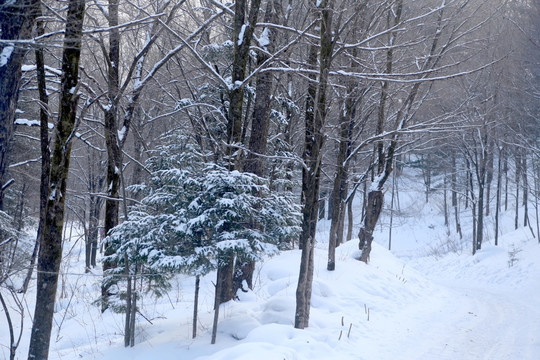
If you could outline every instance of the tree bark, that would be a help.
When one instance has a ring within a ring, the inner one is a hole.
[[[226,255],[219,261],[217,273],[217,287],[220,290],[217,292],[218,300],[218,305],[229,301],[233,299],[235,295],[233,292],[233,274],[235,266],[235,257],[232,255]]]
[[[385,152],[383,140],[377,142],[375,152],[377,157],[376,170],[377,175],[368,192],[365,204],[364,223],[359,232],[359,248],[362,252],[359,259],[367,264],[369,261],[374,229],[382,210],[384,195],[382,190],[384,185],[393,171],[393,167],[395,152],[398,145],[398,134],[396,133],[391,140]],[[404,126],[408,119],[408,114],[417,95],[420,83],[415,83],[411,88],[405,100],[396,115],[396,130],[400,130]],[[386,121],[385,109],[389,83],[388,81],[383,81],[381,91],[381,96],[379,104],[376,131],[376,135],[381,135],[384,131],[384,125]],[[404,3],[400,0],[396,4],[396,8],[389,11],[388,17],[388,26],[390,26],[390,17],[394,26],[400,22]],[[389,47],[386,54],[386,66],[385,73],[390,74],[393,70],[393,48]],[[398,34],[391,32],[389,42],[393,44]],[[433,53],[437,39],[436,34],[431,51]],[[428,61],[423,65],[428,66]]]
[[[218,266],[216,281],[215,297],[214,306],[214,314],[212,330],[211,339],[211,344],[216,344],[217,330],[219,315],[219,310],[221,302],[220,301],[220,297],[221,291],[222,281],[220,278],[220,269]]]
[[[256,82],[256,94],[252,118],[252,124],[247,157],[244,163],[244,171],[255,174],[260,177],[264,176],[264,171],[266,162],[263,156],[266,154],[269,127],[270,123],[270,107],[272,100],[273,74],[269,72],[263,72],[258,75]],[[242,289],[242,283],[246,281],[248,288],[253,290],[253,275],[255,268],[255,262],[250,260],[242,259],[238,259],[235,267],[233,279],[233,294],[236,294],[239,289]],[[264,23],[277,23],[278,11],[281,7],[278,0],[268,1],[265,12]],[[266,47],[267,52],[271,54],[274,50],[275,32],[267,28],[269,44]],[[257,67],[261,66],[269,57],[267,53],[260,51],[257,55]],[[259,224],[251,224],[255,227],[259,227]]]
[[[132,278],[129,272],[129,267],[130,265],[128,259],[128,255],[126,252],[124,256],[125,268],[125,274],[127,283],[126,296],[126,310],[125,315],[124,338],[124,346],[127,347],[130,345],[131,339],[131,328],[133,325],[131,322],[131,312],[133,311],[132,306]]]
[[[258,18],[261,0],[253,0],[249,9],[248,19],[246,24],[247,0],[237,0],[235,4],[233,31],[233,38],[234,48],[232,68],[232,83],[229,93],[229,104],[227,124],[227,154],[230,170],[241,169],[240,155],[234,158],[236,151],[235,146],[242,142],[242,126],[244,103],[244,84],[246,69],[249,57],[249,49],[252,41],[256,23]],[[218,268],[218,282],[220,282],[219,304],[233,299],[235,295],[234,272],[235,268],[233,256],[230,260]],[[252,265],[246,260],[246,271]],[[238,275],[243,273],[240,269]],[[266,132],[269,130],[261,129]],[[260,107],[257,111],[261,111]]]
[[[88,157],[88,180],[89,204],[88,235],[85,254],[86,266],[87,271],[91,268],[97,266],[96,262],[99,234],[99,220],[102,204],[102,198],[97,195],[102,189],[105,178],[101,172],[100,161],[96,159],[95,152],[89,149],[90,153]]]
[[[495,246],[498,246],[499,230],[499,218],[500,208],[501,197],[502,167],[501,163],[502,161],[502,152],[503,152],[502,148],[499,148],[498,160],[497,165],[497,185],[496,194],[495,217]]]
[[[192,338],[196,338],[197,334],[197,329],[198,309],[200,285],[200,276],[196,274],[195,281],[194,304],[193,311],[192,334]]]
[[[362,251],[360,260],[368,264],[373,238],[373,232],[382,210],[384,197],[382,190],[369,190],[366,205],[366,210],[363,227],[360,228],[359,237],[359,247]]]
[[[108,15],[109,29],[109,50],[107,54],[108,72],[107,83],[108,81],[108,103],[104,113],[104,129],[108,160],[107,163],[107,198],[105,202],[105,219],[104,223],[105,233],[107,235],[111,229],[118,225],[119,220],[120,202],[120,174],[122,163],[121,139],[119,139],[118,123],[119,81],[120,41],[120,34],[117,26],[119,22],[118,5],[118,0],[109,0]],[[112,282],[102,283],[102,311],[106,310],[108,306],[108,298],[111,296],[110,289],[113,284]],[[117,265],[106,259],[103,263],[103,270],[105,271],[115,267]],[[115,250],[112,246],[106,246],[104,255],[109,256],[114,254]],[[127,135],[124,129],[124,137]]]
[[[357,190],[353,190],[352,194],[349,197],[347,204],[347,220],[348,218],[347,227],[347,232],[346,241],[350,241],[352,239],[353,229],[353,200]]]
[[[462,233],[460,224],[458,207],[457,188],[457,168],[455,152],[452,152],[451,157],[452,166],[451,183],[451,198],[452,206],[454,210],[454,214],[456,231],[460,236],[460,240],[462,237]]]
[[[49,181],[51,161],[49,133],[48,125],[49,121],[49,106],[48,95],[46,87],[46,81],[45,64],[43,47],[39,46],[35,51],[37,80],[40,103],[40,139],[41,161],[40,190],[40,196],[39,221],[37,234],[27,273],[22,288],[22,292],[26,293],[30,282],[42,237],[45,224],[46,212],[46,208],[49,191]],[[42,21],[37,20],[37,32],[38,36],[44,34],[44,26]],[[37,17],[41,15],[41,8],[38,7]]]
[[[60,107],[56,130],[54,149],[51,164],[50,189],[50,195],[48,199],[43,239],[39,252],[38,263],[38,274],[36,302],[28,356],[29,360],[39,359],[44,360],[48,359],[49,346],[60,265],[62,254],[62,236],[64,221],[64,205],[67,185],[67,181],[73,134],[75,126],[78,97],[77,92],[79,64],[83,23],[85,8],[85,0],[69,0],[62,61],[62,74]]]
[[[535,198],[535,210],[536,224],[536,228],[538,237],[538,241],[540,244],[540,227],[539,208],[540,186],[539,184],[540,180],[540,165],[537,160],[537,162],[533,163],[534,178]]]
[[[341,114],[340,119],[340,136],[338,153],[337,158],[337,167],[333,185],[333,201],[331,219],[331,224],[329,238],[329,245],[327,270],[331,271],[335,270],[335,253],[336,249],[343,241],[344,216],[346,209],[346,201],[348,190],[348,171],[349,163],[344,162],[350,154],[351,141],[355,112],[354,106],[355,100],[353,98],[355,85],[350,85],[347,90],[347,94],[344,105],[344,110]]]
[[[491,187],[492,181],[493,181],[494,165],[494,145],[492,141],[489,146],[487,163],[486,186],[486,190],[485,211],[485,215],[488,216],[490,215]]]
[[[522,167],[523,189],[523,201],[524,213],[523,226],[527,228],[528,222],[528,197],[529,189],[528,180],[527,157],[524,151],[523,150],[522,159]]]
[[[232,84],[229,93],[229,104],[227,129],[228,141],[229,146],[241,143],[244,95],[244,85],[242,85],[245,78],[246,68],[249,56],[249,50],[258,16],[261,0],[253,0],[249,11],[248,22],[246,23],[247,0],[237,0],[235,4],[233,40],[234,45],[234,49],[232,69]],[[233,147],[229,147],[228,153],[231,168],[235,168],[240,165],[236,160],[231,158],[235,152]]]
[[[0,62],[0,212],[4,208],[3,204],[5,187],[7,182],[6,174],[9,164],[9,155],[13,133],[21,77],[22,73],[21,68],[23,60],[29,49],[17,41],[30,39],[35,20],[39,13],[41,4],[39,0],[15,0],[13,1],[4,1],[0,6],[0,52],[2,56]]]
[[[318,81],[309,81],[306,103],[305,124],[305,142],[303,156],[305,166],[302,173],[302,193],[303,197],[302,222],[302,229],[299,241],[302,251],[299,277],[296,296],[295,328],[302,329],[309,325],[310,306],[314,264],[314,248],[317,222],[318,218],[319,196],[322,154],[322,149],[324,142],[324,126],[326,118],[327,106],[326,92],[328,84],[328,75],[332,59],[333,43],[331,30],[333,1],[322,0],[318,6],[321,10],[320,35],[319,75]],[[317,62],[317,46],[311,45],[309,52],[308,64],[314,66]]]
[[[515,156],[515,180],[516,192],[515,213],[515,229],[517,230],[519,227],[519,206],[520,200],[519,202],[520,195],[519,197],[520,191],[520,181],[522,176],[521,173],[522,169],[521,164],[521,154],[519,154],[519,151],[516,151]]]

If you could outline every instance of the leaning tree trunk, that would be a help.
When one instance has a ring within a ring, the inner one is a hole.
[[[12,1],[3,1],[0,5],[0,52],[1,56],[0,61],[0,211],[3,210],[4,193],[9,183],[6,177],[9,161],[9,155],[14,126],[20,83],[22,72],[21,68],[24,57],[28,51],[27,47],[22,44],[21,40],[25,40],[31,37],[35,20],[39,12],[41,4],[39,0],[16,0]]]
[[[85,0],[69,0],[62,62],[62,71],[61,94],[59,113],[56,129],[55,142],[51,164],[50,187],[43,238],[38,257],[38,271],[36,303],[30,342],[28,359],[33,360],[37,359],[44,360],[48,359],[49,345],[51,334],[58,279],[62,254],[62,237],[64,221],[64,205],[66,194],[70,155],[75,126],[78,97],[77,91],[80,53],[85,4]]]

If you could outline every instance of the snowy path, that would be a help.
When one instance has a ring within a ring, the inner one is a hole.
[[[505,360],[520,359],[536,359],[540,351],[540,309],[527,304],[526,300],[522,300],[505,292],[497,292],[487,291],[476,288],[459,288],[450,286],[448,292],[437,299],[432,299],[425,308],[419,310],[425,315],[423,319],[418,319],[415,325],[422,335],[416,333],[414,337],[418,344],[410,344],[405,349],[403,359],[438,359],[442,360],[467,359]]]

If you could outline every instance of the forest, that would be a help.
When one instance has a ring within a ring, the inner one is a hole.
[[[421,202],[439,204],[449,233],[466,243],[469,257],[481,251],[487,239],[498,246],[502,214],[512,214],[514,229],[523,228],[540,240],[540,4],[533,0],[230,0],[1,0],[0,9],[0,298],[10,340],[6,354],[22,356],[18,318],[31,328],[27,359],[48,359],[56,306],[62,287],[63,262],[73,249],[66,241],[76,231],[84,248],[84,273],[98,276],[101,295],[89,301],[101,311],[123,313],[123,345],[135,346],[139,303],[147,296],[166,297],[178,275],[194,280],[192,336],[197,336],[199,284],[211,274],[214,290],[211,344],[216,343],[221,305],[238,299],[238,294],[253,290],[259,262],[285,251],[300,250],[295,292],[294,329],[309,328],[317,243],[322,241],[316,226],[321,220],[328,224],[325,269],[330,272],[340,268],[339,247],[357,238],[358,261],[369,265],[382,212],[390,208],[390,230],[397,199],[396,179],[411,170],[418,174]],[[35,297],[35,309],[24,304],[29,296]]]

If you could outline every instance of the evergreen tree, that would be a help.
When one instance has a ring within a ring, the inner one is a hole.
[[[283,247],[288,247],[288,240],[299,231],[299,212],[291,194],[272,192],[266,179],[252,174],[229,169],[224,165],[204,161],[210,156],[199,152],[188,139],[180,135],[171,135],[163,146],[157,149],[147,163],[152,175],[150,183],[134,186],[145,195],[140,203],[131,209],[128,220],[114,228],[105,241],[115,252],[106,260],[116,262],[119,266],[106,272],[106,280],[110,281],[119,277],[127,282],[131,277],[139,275],[151,282],[153,291],[158,295],[169,286],[168,281],[171,273],[180,272],[196,276],[203,276],[218,268],[231,258],[235,259],[260,260],[265,256],[274,255]],[[116,293],[117,299],[124,301],[130,286],[125,291]],[[115,307],[119,310],[126,309],[121,305]]]

